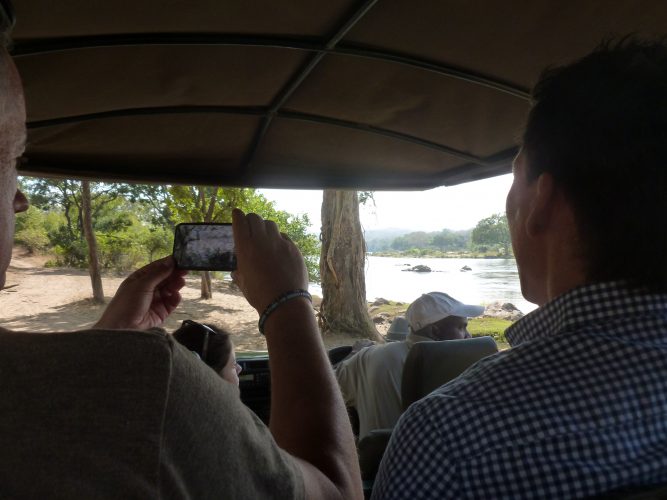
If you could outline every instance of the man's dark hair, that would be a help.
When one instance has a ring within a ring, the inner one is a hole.
[[[589,281],[624,279],[635,285],[643,286],[655,291],[667,291],[667,111],[667,47],[664,41],[642,41],[635,38],[626,38],[619,41],[603,43],[591,54],[570,65],[545,71],[533,91],[534,104],[528,118],[523,144],[528,163],[529,180],[533,180],[545,171],[551,173],[573,205]]]

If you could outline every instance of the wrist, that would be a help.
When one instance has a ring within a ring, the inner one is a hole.
[[[260,316],[258,323],[259,333],[264,334],[264,328],[267,321],[279,308],[283,307],[288,303],[295,300],[305,299],[312,304],[312,296],[306,289],[296,289],[285,292],[277,297],[268,305],[264,309]]]
[[[299,329],[300,326],[305,326],[311,321],[316,324],[315,318],[311,301],[304,297],[298,297],[284,303],[268,316],[264,323],[263,333],[267,338],[275,331],[280,331],[280,337]]]

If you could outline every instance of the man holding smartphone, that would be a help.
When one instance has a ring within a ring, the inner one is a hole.
[[[3,475],[0,487],[1,498],[280,498],[354,499],[363,497],[351,427],[305,291],[308,282],[305,264],[296,246],[269,221],[236,210],[233,215],[238,264],[235,278],[250,303],[261,313],[270,356],[273,397],[270,430],[239,401],[237,388],[227,383],[168,335],[142,331],[159,325],[179,305],[184,272],[176,270],[171,256],[148,265],[126,278],[93,330],[57,333],[14,332],[0,328],[0,465]],[[28,209],[27,199],[17,188],[16,160],[23,152],[26,137],[25,110],[20,79],[5,46],[0,46],[0,289],[4,284],[12,249],[15,213]],[[0,0],[0,34],[6,43],[13,22],[11,4]]]

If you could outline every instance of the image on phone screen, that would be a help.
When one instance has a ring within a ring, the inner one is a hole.
[[[212,270],[231,271],[236,269],[236,259],[232,227],[230,223],[207,224],[203,223],[183,223],[176,226],[174,240],[173,254],[177,268],[192,270]]]

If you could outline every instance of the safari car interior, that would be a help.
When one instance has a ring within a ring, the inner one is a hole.
[[[96,180],[302,189],[419,190],[473,181],[509,172],[530,100],[530,89],[544,66],[561,64],[588,53],[605,37],[630,33],[656,37],[666,32],[667,2],[652,0],[514,0],[507,2],[483,0],[311,0],[222,2],[218,0],[60,0],[16,0],[12,55],[24,82],[27,110],[28,144],[19,174]],[[269,358],[240,356],[242,400],[264,421],[268,421],[270,402]],[[349,348],[331,353],[333,363],[346,355]]]

